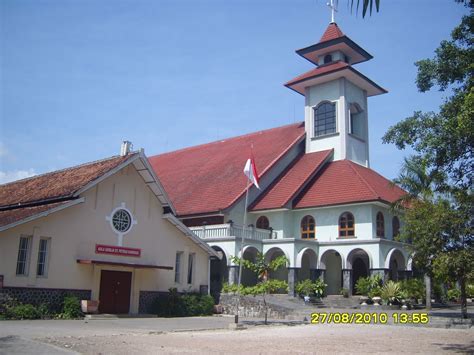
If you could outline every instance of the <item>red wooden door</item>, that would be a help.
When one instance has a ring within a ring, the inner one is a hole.
[[[132,273],[130,272],[113,271],[103,270],[101,274],[99,301],[100,299],[99,308],[100,313],[124,314],[129,312],[131,285],[131,279]]]

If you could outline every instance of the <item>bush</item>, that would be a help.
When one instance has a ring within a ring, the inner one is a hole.
[[[349,290],[346,288],[341,288],[340,293],[344,298],[348,298],[349,296]]]
[[[423,281],[419,279],[413,278],[414,279],[409,279],[400,281],[400,288],[403,293],[405,293],[407,298],[419,300],[417,299],[424,299],[425,297],[425,285]]]
[[[63,307],[61,315],[60,313],[60,318],[66,318],[70,319],[79,318],[82,314],[80,302],[78,298],[74,296],[65,296],[63,302]]]
[[[40,313],[36,308],[36,307],[30,304],[21,304],[8,309],[7,312],[7,318],[14,319],[37,319],[41,318],[41,314]]]
[[[325,289],[327,285],[320,279],[313,281],[312,281],[308,279],[297,282],[295,285],[295,292],[301,296],[313,296],[318,297],[318,298],[323,296]]]
[[[356,290],[357,294],[362,295],[366,295],[370,297],[380,296],[382,282],[382,278],[378,275],[372,275],[374,276],[359,278],[356,283]]]
[[[381,292],[381,296],[382,300],[389,304],[399,304],[403,296],[401,291],[400,284],[396,282],[390,280],[382,287]]]
[[[461,294],[460,290],[456,288],[452,288],[447,291],[447,297],[449,301],[458,301],[460,298]]]
[[[203,295],[196,293],[190,293],[182,295],[178,293],[176,288],[170,288],[168,295],[160,296],[156,299],[153,307],[154,313],[162,317],[183,317],[190,316],[211,315],[213,311],[214,299],[209,295]]]
[[[238,289],[238,288],[237,284],[222,283],[224,284],[223,285],[221,291],[223,293],[237,293]],[[241,294],[242,292],[242,288],[245,286],[241,285],[240,288]]]
[[[474,284],[467,284],[466,287],[466,293],[468,298],[474,298]]]

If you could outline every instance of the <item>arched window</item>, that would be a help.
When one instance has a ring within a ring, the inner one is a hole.
[[[349,212],[345,212],[340,216],[339,221],[339,237],[351,237],[355,236],[355,227],[354,216]]]
[[[393,238],[394,238],[399,235],[400,231],[400,222],[398,218],[399,217],[394,216],[392,220],[392,230]]]
[[[315,235],[316,231],[315,226],[315,221],[313,217],[308,215],[308,216],[303,217],[301,221],[301,238],[304,239],[315,239]]]
[[[328,54],[329,55],[325,55],[324,58],[324,64],[326,64],[332,62],[332,55]]]
[[[382,212],[378,212],[376,216],[376,233],[377,237],[383,237],[385,236],[384,223],[384,217]]]
[[[336,107],[335,103],[327,102],[323,102],[314,108],[314,136],[320,136],[330,134],[336,132]]]
[[[260,229],[269,229],[269,227],[270,227],[268,218],[265,216],[261,216],[257,219],[256,223],[256,227]]]

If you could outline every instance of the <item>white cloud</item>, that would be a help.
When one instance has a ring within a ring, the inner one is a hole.
[[[34,170],[34,169],[31,168],[27,170],[5,171],[7,172],[1,171],[0,172],[0,184],[2,184],[13,181],[26,178],[33,176],[37,174]]]

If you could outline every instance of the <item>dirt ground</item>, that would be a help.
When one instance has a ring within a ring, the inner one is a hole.
[[[52,337],[36,339],[62,348],[86,354],[135,354],[168,353],[223,353],[227,354],[308,353],[422,353],[430,354],[441,353],[467,353],[474,354],[474,330],[446,329],[399,326],[367,325],[325,325],[272,326],[253,326],[243,330],[221,330],[173,332],[156,332],[107,335]]]

